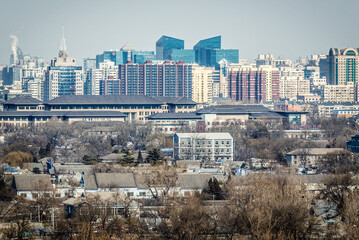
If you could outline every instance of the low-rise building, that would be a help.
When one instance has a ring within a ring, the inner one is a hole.
[[[299,148],[287,153],[286,156],[287,162],[289,166],[298,167],[316,167],[318,163],[318,162],[324,155],[329,154],[341,153],[342,152],[346,150],[342,148]]]
[[[234,144],[233,137],[228,133],[176,133],[173,138],[174,160],[188,160],[211,161],[234,161]]]

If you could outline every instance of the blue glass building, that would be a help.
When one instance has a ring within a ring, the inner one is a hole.
[[[154,52],[155,51],[133,51],[132,54],[132,61],[135,63],[139,64],[143,64],[147,61],[149,61],[156,60],[156,56]]]
[[[238,63],[239,61],[239,50],[237,49],[221,49],[221,36],[215,36],[217,37],[207,38],[209,39],[200,40],[193,48],[195,52],[195,60],[199,65],[211,67],[215,66],[218,67],[218,62],[222,59],[226,59],[228,62],[233,63]]]
[[[208,55],[209,59],[208,66],[215,66],[217,70],[218,68],[219,70],[219,64],[218,64],[222,59],[226,59],[228,63],[238,63],[239,61],[239,50],[237,49],[212,49],[208,50]]]
[[[172,50],[171,59],[173,61],[183,61],[186,63],[195,63],[195,51],[191,49],[174,49]]]
[[[99,68],[100,63],[102,63],[107,60],[115,63],[115,65],[123,64],[127,63],[127,56],[128,52],[116,51],[104,51],[102,54],[96,55],[96,68]]]
[[[215,36],[217,37],[207,38],[209,39],[200,40],[193,48],[195,51],[195,61],[200,65],[206,66],[210,66],[209,61],[209,54],[208,50],[213,49],[221,49],[221,36]]]
[[[172,51],[176,49],[184,49],[184,40],[178,39],[163,35],[156,43],[156,59],[159,60],[171,60]]]

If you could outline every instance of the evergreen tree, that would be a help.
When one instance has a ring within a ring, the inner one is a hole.
[[[142,150],[139,150],[137,160],[139,163],[143,163],[144,161],[141,151]]]
[[[152,165],[158,165],[163,163],[164,161],[164,159],[161,153],[159,148],[155,148],[151,149],[148,153],[147,158],[146,156],[146,161]]]
[[[224,195],[222,190],[217,179],[214,177],[212,178],[210,178],[208,182],[208,186],[202,191],[207,194],[208,194],[211,199],[213,198],[216,200],[222,200],[224,199]]]
[[[134,163],[134,161],[133,152],[128,148],[122,149],[121,153],[125,153],[125,155],[120,158],[119,162],[123,164],[130,164]]]
[[[10,186],[9,187],[5,180],[5,175],[3,173],[2,169],[0,169],[0,201],[8,201],[12,200],[12,194]]]

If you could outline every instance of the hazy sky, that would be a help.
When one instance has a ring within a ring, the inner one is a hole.
[[[1,22],[0,41],[0,63],[8,64],[11,51],[9,34],[15,34],[19,39],[20,46],[24,52],[36,56],[41,56],[48,60],[57,56],[60,43],[62,23],[64,24],[67,45],[70,56],[74,57],[81,65],[83,57],[93,57],[104,50],[119,49],[127,42],[134,46],[138,50],[155,50],[155,42],[163,35],[167,35],[185,40],[185,48],[192,48],[199,40],[217,35],[222,35],[222,48],[238,48],[240,52],[240,58],[246,58],[252,60],[260,53],[271,53],[278,57],[295,59],[299,57],[306,57],[312,54],[327,54],[330,47],[359,47],[359,0],[353,0],[172,0],[101,0],[95,1],[85,0],[1,0],[0,15]]]

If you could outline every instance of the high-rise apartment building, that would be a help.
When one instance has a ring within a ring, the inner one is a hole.
[[[86,95],[100,95],[100,81],[110,79],[114,80],[118,80],[118,66],[114,64],[114,62],[106,60],[105,62],[101,63],[100,62],[99,68],[94,69],[90,69],[85,72],[84,93]]]
[[[192,67],[192,100],[198,103],[211,103],[212,101],[212,87],[213,83],[212,76],[213,68],[203,67],[197,65]]]
[[[144,64],[135,64],[131,62],[119,65],[120,93],[122,95],[145,95],[154,97],[156,96],[179,97],[185,97],[191,99],[192,97],[192,64],[186,64],[183,62],[175,62],[165,61],[159,64],[153,64],[150,60]]]
[[[359,82],[359,48],[345,48],[341,49],[337,48],[331,48],[329,51],[329,55],[327,56],[328,60],[328,76],[329,84],[336,85],[343,85],[351,82],[355,84]]]
[[[179,39],[163,35],[156,43],[156,59],[159,60],[172,60],[171,57],[173,50],[183,50],[184,48],[184,40]]]
[[[48,67],[45,73],[44,92],[44,100],[47,101],[62,95],[83,95],[83,72],[81,66],[76,66],[75,59],[68,57],[68,54],[64,35],[63,35],[58,57],[51,60],[51,66]]]
[[[228,84],[227,77],[225,77],[223,72],[221,68],[220,70],[213,70],[212,73],[212,98],[228,98]]]
[[[279,70],[270,66],[263,66],[258,68],[254,68],[249,66],[243,66],[238,68],[237,67],[229,68],[228,76],[229,92],[229,96],[233,101],[237,101],[258,103],[262,101],[279,101]]]
[[[120,81],[119,79],[115,79],[112,77],[107,78],[109,79],[101,80],[100,83],[100,95],[120,95]]]
[[[279,83],[280,92],[279,94],[280,98],[292,100],[297,100],[297,96],[301,94],[301,96],[310,94],[310,80],[306,80],[304,77],[305,73],[303,70],[297,68],[286,66],[281,66],[280,68],[279,66],[280,74],[280,85]]]

